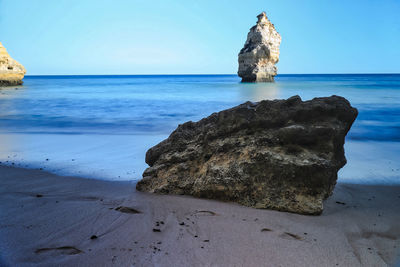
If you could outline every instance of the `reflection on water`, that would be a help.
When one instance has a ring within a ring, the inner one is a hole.
[[[166,136],[152,135],[87,135],[83,134],[77,135],[51,134],[0,134],[0,161],[6,164],[20,167],[41,168],[48,171],[65,175],[88,177],[112,180],[126,180],[139,179],[143,171],[146,167],[144,160],[144,155],[148,148],[153,146],[163,140]],[[3,146],[3,140],[6,146]]]
[[[8,159],[12,156],[12,153],[11,153],[14,149],[14,145],[18,143],[20,143],[19,142],[18,138],[14,135],[5,135],[0,137],[0,160],[4,161]]]
[[[344,169],[339,172],[341,181],[370,182],[400,182],[400,75],[284,75],[278,76],[275,83],[240,83],[239,78],[234,75],[212,75],[194,76],[75,76],[26,77],[24,86],[0,89],[0,162],[8,161],[31,167],[44,167],[58,173],[110,179],[139,179],[145,167],[144,156],[147,149],[169,135],[179,124],[189,120],[196,121],[216,111],[222,110],[247,101],[259,101],[265,99],[287,98],[294,95],[300,95],[304,100],[336,94],[346,97],[359,111],[359,115],[347,137],[346,152],[348,163]]]
[[[243,99],[246,99],[250,101],[255,101],[268,100],[278,99],[279,97],[279,89],[280,83],[249,83],[244,86],[239,86],[241,95],[240,97]]]

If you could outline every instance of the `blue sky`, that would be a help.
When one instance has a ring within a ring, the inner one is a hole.
[[[278,73],[400,73],[400,0],[395,0],[305,1],[207,0],[196,1],[182,0],[112,0],[0,0],[0,40],[12,56],[23,64],[30,75],[61,74],[234,74],[237,70],[237,55],[244,43],[249,29],[256,21],[256,16],[264,9],[282,37],[280,61],[278,65]]]

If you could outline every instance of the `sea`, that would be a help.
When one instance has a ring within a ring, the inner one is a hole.
[[[140,180],[146,167],[145,154],[147,150],[166,138],[178,125],[188,121],[196,121],[215,112],[232,107],[247,101],[258,101],[266,99],[284,99],[298,94],[303,100],[326,96],[339,95],[348,99],[352,105],[358,109],[359,114],[346,138],[345,149],[347,165],[339,171],[338,182],[347,183],[378,184],[400,184],[400,74],[378,74],[302,75],[277,75],[275,83],[241,83],[240,78],[235,75],[125,75],[89,76],[25,76],[24,85],[0,89],[0,162],[4,165],[45,170],[57,174],[111,180]]]

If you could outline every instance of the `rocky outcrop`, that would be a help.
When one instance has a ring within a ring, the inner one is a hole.
[[[199,197],[231,201],[255,208],[266,208],[305,214],[320,214],[323,209],[323,200],[330,195],[336,183],[338,170],[346,164],[343,148],[345,137],[357,115],[357,110],[344,98],[337,96],[318,98],[303,102],[298,95],[285,100],[262,101],[257,103],[247,102],[236,107],[213,114],[197,122],[187,122],[181,125],[165,140],[148,150],[146,154],[146,162],[150,167],[143,172],[143,179],[137,183],[137,190],[166,194],[184,194]]]
[[[281,41],[281,37],[275,29],[274,25],[269,21],[264,11],[263,13],[257,16],[258,20],[257,24],[251,28],[244,46],[241,50],[238,57],[239,65],[238,75],[242,78],[242,82],[272,82],[277,73],[277,68],[275,65],[279,60],[279,48]]]
[[[10,57],[5,48],[0,41],[0,86],[8,86],[19,85],[23,83],[22,80],[23,79],[26,72],[25,68],[19,63]]]

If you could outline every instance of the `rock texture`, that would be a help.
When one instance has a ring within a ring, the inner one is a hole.
[[[269,21],[264,11],[263,13],[257,16],[258,20],[257,24],[251,28],[244,46],[241,50],[238,57],[239,65],[238,75],[242,78],[242,82],[272,82],[277,73],[277,68],[275,65],[279,60],[279,48],[281,41],[281,37],[275,29],[274,25]]]
[[[187,122],[181,125],[165,140],[148,150],[146,154],[146,162],[150,167],[143,172],[143,179],[137,183],[137,190],[166,194],[185,194],[199,197],[232,201],[255,208],[266,208],[305,214],[320,214],[323,209],[323,200],[330,195],[336,183],[338,170],[346,164],[343,148],[345,137],[357,115],[357,110],[351,106],[347,100],[338,96],[319,98],[303,102],[298,95],[285,100],[262,101],[257,103],[247,102],[236,107],[213,114],[197,122]]]
[[[19,63],[10,57],[2,43],[0,41],[0,86],[8,86],[19,85],[23,83],[22,80],[23,79],[26,72],[25,68]]]

